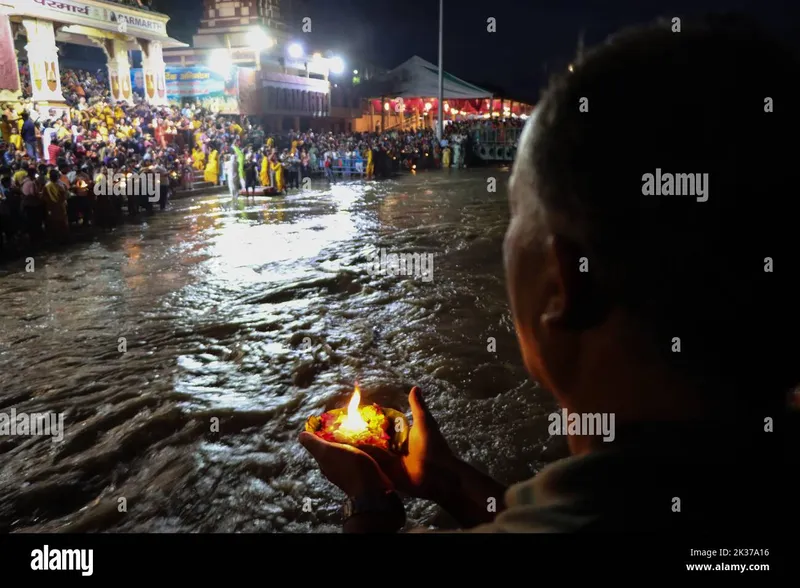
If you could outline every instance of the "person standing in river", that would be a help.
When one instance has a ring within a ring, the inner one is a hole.
[[[226,168],[226,173],[229,192],[231,199],[231,201],[235,203],[238,199],[240,189],[239,164],[238,154],[234,152],[227,155]]]
[[[612,416],[616,425],[612,443],[583,429],[567,436],[571,456],[548,465],[533,478],[507,488],[453,454],[416,387],[409,396],[413,421],[404,458],[371,448],[355,449],[302,432],[300,441],[320,465],[323,474],[349,497],[345,533],[396,532],[407,523],[398,492],[439,503],[463,528],[478,532],[584,532],[772,529],[796,505],[782,477],[795,454],[782,445],[790,439],[789,393],[800,381],[798,338],[800,315],[790,282],[800,270],[789,194],[797,186],[791,146],[800,129],[793,85],[800,71],[797,59],[761,33],[734,22],[708,22],[674,32],[674,21],[621,33],[578,59],[572,70],[554,80],[523,132],[509,187],[511,218],[503,247],[510,307],[523,360],[530,375],[552,393],[562,408],[575,416]],[[709,173],[707,197],[648,195],[644,177],[661,169],[679,174]]]

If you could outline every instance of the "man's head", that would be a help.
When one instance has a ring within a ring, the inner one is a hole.
[[[728,24],[673,31],[668,23],[621,34],[578,60],[572,71],[553,81],[523,133],[510,184],[512,216],[504,249],[510,301],[526,367],[568,407],[580,411],[614,411],[621,420],[685,418],[729,409],[757,413],[782,403],[788,390],[800,380],[796,365],[798,313],[788,284],[798,266],[789,204],[795,202],[797,161],[793,148],[800,126],[793,86],[800,70],[795,59],[754,32]],[[648,195],[644,184],[650,173],[662,194],[670,173],[687,195]]]

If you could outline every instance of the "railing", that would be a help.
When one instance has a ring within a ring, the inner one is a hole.
[[[506,128],[502,129],[488,128],[477,129],[472,131],[474,142],[482,144],[501,144],[505,146],[513,146],[517,144],[522,128]]]
[[[472,135],[474,140],[474,152],[480,158],[487,161],[513,161],[516,154],[516,148],[522,129],[520,128],[504,128],[500,129],[490,128],[480,128],[472,131]]]
[[[363,176],[365,172],[366,162],[362,159],[356,159],[341,158],[333,160],[331,168],[334,174],[341,175],[345,177],[353,175],[358,175]]]

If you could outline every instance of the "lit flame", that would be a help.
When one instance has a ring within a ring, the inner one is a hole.
[[[359,408],[361,398],[360,391],[357,383],[347,409],[346,415],[340,426],[340,430],[344,430],[351,433],[358,433],[367,430],[368,426],[361,414]]]

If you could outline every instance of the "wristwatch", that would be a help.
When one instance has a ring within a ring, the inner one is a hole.
[[[343,507],[343,517],[345,521],[357,515],[364,514],[375,514],[394,515],[405,521],[405,510],[402,500],[396,492],[392,491],[388,491],[383,493],[348,498]]]

